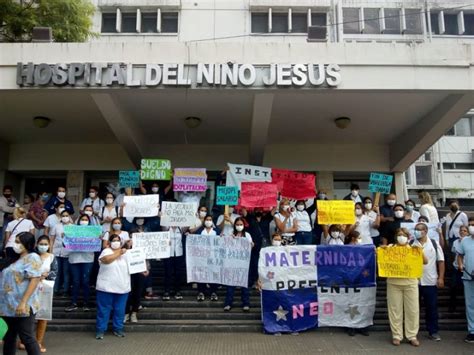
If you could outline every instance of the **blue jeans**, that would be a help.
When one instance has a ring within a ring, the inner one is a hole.
[[[437,333],[439,329],[438,326],[438,316],[437,293],[437,286],[420,286],[420,295],[423,300],[425,309],[425,313],[426,329],[430,335]]]
[[[57,277],[55,281],[54,288],[54,292],[58,293],[61,288],[61,285],[65,293],[69,292],[70,283],[69,270],[69,265],[70,265],[67,257],[56,257],[57,264],[58,266]]]
[[[297,232],[295,233],[296,243],[298,245],[311,245],[312,243],[312,239],[313,237],[312,232]]]
[[[84,304],[87,304],[89,302],[90,290],[89,283],[91,268],[92,270],[93,263],[77,263],[73,264],[70,264],[69,263],[72,277],[72,303],[76,305],[79,295],[81,286],[83,291]]]
[[[474,334],[474,281],[467,280],[463,280],[464,285],[464,289],[466,309],[466,316],[468,323],[468,330],[469,334]]]
[[[109,320],[111,311],[113,313],[112,317],[113,331],[119,331],[123,330],[124,326],[124,320],[128,293],[124,294],[118,294],[100,291],[97,291],[96,296],[97,307],[96,320],[96,333],[105,333]]]
[[[226,296],[224,304],[226,306],[232,306],[233,304],[234,294],[236,287],[234,286],[227,286]],[[242,288],[241,286],[241,295],[242,307],[249,306],[250,306],[250,296],[249,289],[247,288]]]

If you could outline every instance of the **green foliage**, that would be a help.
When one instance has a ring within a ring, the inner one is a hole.
[[[97,35],[91,31],[92,25],[92,17],[95,11],[94,5],[88,0],[0,0],[0,40],[11,42],[24,42],[31,41],[31,36],[33,27],[51,27],[53,32],[53,39],[57,42],[85,42],[89,37]]]

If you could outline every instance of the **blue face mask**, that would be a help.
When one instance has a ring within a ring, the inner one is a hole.
[[[417,239],[421,239],[423,236],[422,231],[416,230],[415,229],[414,234],[415,238]]]

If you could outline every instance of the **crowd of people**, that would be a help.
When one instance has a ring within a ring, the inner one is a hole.
[[[54,280],[54,297],[70,297],[71,303],[65,308],[66,312],[91,310],[91,290],[96,289],[96,339],[103,339],[112,313],[113,335],[124,337],[124,323],[137,323],[141,299],[155,299],[150,264],[145,272],[129,275],[125,254],[132,246],[132,233],[163,231],[169,231],[171,240],[171,257],[164,260],[163,301],[184,299],[181,292],[186,283],[185,264],[186,235],[191,234],[232,236],[246,239],[252,244],[248,288],[241,288],[242,311],[250,311],[250,289],[258,286],[258,259],[261,248],[268,246],[282,247],[290,245],[350,245],[371,244],[388,248],[396,245],[411,248],[421,248],[423,252],[423,275],[421,279],[388,278],[387,283],[387,302],[393,344],[398,346],[405,337],[413,346],[418,346],[420,295],[425,309],[426,328],[430,339],[441,341],[438,325],[438,289],[444,287],[445,271],[449,272],[450,286],[450,311],[455,311],[457,295],[464,289],[468,324],[467,342],[474,343],[474,220],[461,210],[458,201],[449,202],[450,212],[441,220],[428,192],[420,192],[419,210],[412,199],[399,204],[396,194],[387,194],[381,207],[370,197],[362,197],[358,184],[352,184],[350,193],[343,199],[354,201],[355,223],[350,225],[319,225],[318,220],[318,201],[329,199],[324,191],[319,191],[316,199],[295,201],[281,197],[277,207],[271,209],[214,206],[210,209],[201,203],[202,193],[184,192],[173,194],[170,186],[163,188],[157,183],[135,189],[125,189],[118,197],[109,192],[99,197],[99,188],[91,186],[77,213],[67,197],[67,189],[61,185],[51,197],[47,192],[40,192],[35,197],[26,195],[22,205],[13,195],[12,186],[5,186],[0,197],[0,226],[2,230],[2,250],[4,258],[1,285],[5,300],[0,303],[0,314],[10,327],[4,339],[4,353],[12,354],[16,347],[25,347],[29,354],[47,352],[43,342],[47,321],[38,319],[35,332],[35,315],[39,309],[38,288],[44,280]],[[160,226],[160,216],[123,218],[124,196],[134,194],[160,194],[160,201],[194,202],[196,206],[196,223],[186,228]],[[102,226],[102,252],[72,252],[64,247],[64,227],[71,224]],[[216,284],[197,284],[196,301],[219,301]],[[227,312],[233,308],[235,287],[228,287],[222,309]],[[402,223],[416,223],[413,233],[404,228]],[[349,335],[355,335],[355,329],[349,329]],[[22,344],[16,343],[18,334]]]

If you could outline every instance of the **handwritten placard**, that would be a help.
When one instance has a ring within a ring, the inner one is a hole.
[[[232,286],[248,287],[248,275],[251,252],[251,245],[249,241],[244,238],[196,235],[188,235],[186,238],[186,254],[187,282],[211,283]]]
[[[206,169],[196,168],[175,168],[173,176],[173,191],[184,191],[201,192],[206,191],[207,187],[207,178]]]
[[[136,233],[132,234],[133,248],[143,249],[146,259],[161,259],[170,257],[170,232],[150,232],[148,233]]]
[[[421,248],[406,246],[391,246],[393,247],[380,248],[382,247],[377,248],[377,256],[379,275],[380,277],[401,278],[421,278],[423,271],[423,263],[422,250]]]
[[[388,194],[391,192],[391,188],[393,179],[392,175],[383,174],[379,173],[371,173],[370,178],[369,187],[369,191],[372,192],[379,193]]]
[[[119,171],[119,184],[121,188],[138,188],[140,185],[140,172],[138,171]]]
[[[146,258],[145,250],[142,248],[136,248],[134,247],[133,249],[127,250],[126,255],[129,273],[132,274],[141,273],[147,271]]]
[[[239,192],[238,187],[234,186],[218,186],[217,189],[217,197],[216,204],[219,205],[229,205],[233,206],[238,204],[239,194]]]
[[[123,201],[125,205],[123,211],[123,217],[151,217],[158,216],[159,206],[159,194],[153,194],[150,195],[125,196]]]
[[[141,180],[171,180],[171,164],[170,160],[160,159],[141,159]]]
[[[196,203],[189,203],[169,202],[165,201],[162,203],[161,226],[178,227],[186,227],[193,226],[196,221]]]
[[[86,225],[88,226],[74,225],[64,225],[64,245],[66,249],[72,252],[95,252],[101,250],[101,241],[100,237],[102,233],[102,226],[94,226]]]
[[[318,220],[319,224],[327,225],[334,224],[354,224],[355,222],[354,201],[336,200],[328,201],[320,200],[317,202],[318,208]]]
[[[251,182],[242,182],[241,187],[241,196],[240,205],[244,207],[251,208],[256,208],[260,207],[265,208],[271,208],[277,206],[278,189],[276,184],[271,183]]]

